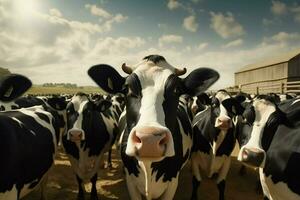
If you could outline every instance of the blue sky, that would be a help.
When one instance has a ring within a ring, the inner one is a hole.
[[[296,0],[275,1],[261,0],[242,1],[238,0],[152,0],[104,0],[96,1],[88,0],[82,1],[67,0],[0,0],[0,66],[7,68],[13,72],[27,75],[36,84],[47,82],[69,82],[81,85],[94,85],[85,72],[92,64],[105,63],[115,66],[119,70],[122,63],[135,64],[148,54],[161,54],[173,65],[177,67],[187,67],[189,72],[198,67],[211,67],[220,72],[221,78],[212,88],[221,88],[234,85],[234,72],[246,65],[289,51],[300,48],[300,2]]]

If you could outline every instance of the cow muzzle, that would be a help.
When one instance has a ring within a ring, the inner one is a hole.
[[[129,136],[127,145],[126,150],[126,155],[133,156],[140,160],[148,160],[157,161],[162,159],[165,157],[170,157],[175,155],[173,140],[172,136],[168,129],[153,127],[139,127],[132,130]]]
[[[85,135],[84,130],[78,129],[70,129],[69,131],[68,129],[67,138],[67,139],[73,142],[79,142],[85,140]]]
[[[257,148],[243,148],[239,151],[241,151],[239,154],[238,160],[244,163],[253,167],[263,167],[263,165],[266,155],[265,151],[262,150]]]
[[[216,118],[215,127],[220,129],[221,130],[229,130],[227,129],[232,128],[232,121],[229,117],[225,116],[221,116]]]

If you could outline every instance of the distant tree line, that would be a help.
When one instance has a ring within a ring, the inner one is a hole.
[[[45,83],[41,86],[46,87],[60,87],[73,88],[77,88],[77,84],[67,83]]]

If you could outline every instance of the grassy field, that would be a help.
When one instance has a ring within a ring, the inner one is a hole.
[[[78,92],[83,92],[88,94],[91,93],[104,93],[100,88],[91,86],[87,86],[74,88],[58,87],[49,87],[37,86],[35,85],[27,91],[26,94],[42,95],[49,94],[74,94]]]

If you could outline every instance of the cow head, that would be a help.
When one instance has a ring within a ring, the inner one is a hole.
[[[92,102],[88,97],[88,96],[82,93],[78,93],[73,96],[70,102],[68,103],[66,111],[67,113],[67,139],[71,141],[76,143],[80,143],[81,141],[85,141],[88,136],[87,135],[93,132],[97,132],[96,127],[100,123],[100,112],[103,112],[111,106],[111,102],[106,100],[102,99],[96,102]]]
[[[114,68],[108,65],[102,64],[91,67],[88,72],[92,79],[104,90],[110,93],[115,93],[120,92],[124,94],[126,99],[126,116],[127,124],[125,141],[127,142],[126,151],[127,155],[136,157],[137,159],[160,160],[166,157],[174,156],[175,152],[173,138],[174,134],[178,132],[177,113],[177,109],[179,102],[179,96],[183,94],[188,94],[192,96],[198,95],[205,90],[219,78],[219,74],[214,70],[206,68],[200,68],[193,71],[184,79],[177,77],[183,74],[187,70],[180,70],[172,66],[166,61],[164,57],[157,55],[151,55],[144,58],[140,63],[133,67],[129,67],[125,65],[122,66],[123,70],[130,75],[124,79]]]
[[[230,96],[230,95],[227,91],[223,90],[220,90],[216,92],[216,93],[210,100],[207,95],[202,95],[198,97],[197,101],[200,102],[205,105],[205,104],[210,106],[211,112],[211,117],[213,121],[214,125],[214,127],[225,132],[226,131],[231,128],[233,128],[233,124],[232,119],[237,115],[242,114],[243,110],[243,108],[241,105],[241,99],[234,98]]]
[[[4,77],[0,80],[0,100],[4,102],[7,102],[17,98],[27,91],[32,85],[31,81],[26,77],[21,75],[15,74],[11,74]]]
[[[241,148],[238,156],[238,160],[243,162],[254,167],[264,167],[266,158],[266,152],[269,148],[273,138],[277,130],[279,125],[283,125],[291,127],[296,125],[298,120],[294,120],[299,118],[300,109],[287,113],[285,113],[278,108],[274,99],[270,96],[264,95],[260,95],[255,98],[252,103],[248,103],[245,110],[243,114],[243,118],[239,122],[240,126],[239,130],[240,134],[239,141]]]

